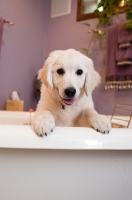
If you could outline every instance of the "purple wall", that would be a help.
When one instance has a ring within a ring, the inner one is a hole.
[[[10,98],[11,92],[15,90],[19,92],[22,100],[24,100],[25,104],[24,108],[26,110],[34,106],[33,97],[33,89],[34,79],[38,70],[43,66],[45,55],[47,31],[47,27],[48,19],[47,17],[49,13],[49,2],[46,0],[12,0],[13,1],[7,0],[1,0],[0,7],[0,16],[4,19],[14,22],[14,27],[4,23],[4,26],[2,44],[0,59],[0,109],[4,109],[6,100]]]
[[[33,85],[35,76],[37,72],[42,66],[46,57],[51,51],[59,49],[64,49],[73,48],[80,51],[82,47],[87,47],[91,35],[87,33],[87,27],[82,24],[86,22],[90,23],[92,28],[95,28],[97,23],[97,19],[85,20],[85,21],[77,22],[76,20],[77,0],[72,0],[71,14],[66,15],[54,18],[50,18],[50,6],[51,0],[18,0],[1,0],[0,7],[0,16],[6,19],[14,22],[13,28],[6,24],[4,24],[3,38],[2,43],[2,50],[0,58],[0,109],[4,109],[5,104],[6,100],[10,98],[11,91],[17,90],[20,94],[21,99],[25,100],[25,111],[30,107],[34,107],[33,96]],[[116,92],[112,91],[105,91],[104,87],[105,77],[106,48],[106,43],[105,38],[96,44],[97,54],[93,58],[95,64],[95,68],[100,74],[102,78],[102,82],[99,87],[94,90],[93,94],[93,98],[95,103],[95,107],[99,113],[111,114],[114,106],[117,103],[132,103],[132,91],[120,91]]]
[[[88,22],[92,25],[90,26],[94,29],[95,28],[97,23],[97,19],[87,20],[79,22],[76,21],[77,0],[72,0],[72,5],[71,14],[49,19],[48,28],[48,33],[46,53],[48,54],[51,51],[58,49],[64,49],[73,48],[80,51],[82,47],[87,47],[91,34],[87,34],[87,27],[81,24]],[[106,91],[104,88],[105,84],[105,76],[106,48],[106,38],[104,38],[104,39],[97,43],[96,45],[97,53],[93,58],[95,66],[95,69],[98,71],[102,78],[102,82],[99,87],[94,90],[93,94],[93,98],[95,103],[95,107],[98,112],[101,113],[107,114],[111,114],[115,104],[118,103],[132,103],[132,90],[130,91]],[[116,23],[115,21],[112,22]]]

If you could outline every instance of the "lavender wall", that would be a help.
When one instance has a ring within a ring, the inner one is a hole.
[[[14,26],[11,26],[5,23],[4,26],[2,44],[0,59],[0,109],[4,109],[6,100],[10,98],[11,92],[15,90],[19,92],[21,99],[23,99],[25,103],[25,110],[29,109],[29,108],[34,106],[33,95],[33,89],[34,79],[38,70],[42,67],[45,57],[46,39],[48,18],[47,17],[49,13],[49,2],[45,0],[11,0],[13,1],[7,0],[1,0],[0,5],[0,16],[3,18],[14,22]]]
[[[72,0],[72,5],[71,14],[49,19],[48,28],[48,32],[46,54],[47,54],[51,51],[58,49],[64,49],[73,48],[80,51],[82,47],[87,47],[91,34],[87,34],[87,30],[86,26],[82,25],[85,21],[86,22],[90,23],[92,28],[95,28],[97,23],[97,19],[87,20],[79,22],[76,21],[77,0]],[[99,42],[97,42],[96,47],[97,53],[93,58],[95,65],[95,69],[98,71],[102,78],[102,82],[98,88],[93,92],[93,97],[95,104],[95,108],[96,108],[98,112],[106,114],[111,114],[115,104],[118,103],[132,103],[132,90],[130,91],[106,91],[104,88],[105,79],[106,53],[106,38],[105,38]],[[125,16],[118,16],[118,18],[114,19],[113,19],[113,23],[117,23],[114,20],[123,20],[121,19]]]

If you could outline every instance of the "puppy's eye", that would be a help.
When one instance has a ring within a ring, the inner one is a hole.
[[[83,73],[84,72],[80,69],[79,68],[76,72],[77,75],[82,75]]]
[[[57,70],[57,72],[59,75],[63,75],[65,73],[63,69],[64,68],[61,68]]]

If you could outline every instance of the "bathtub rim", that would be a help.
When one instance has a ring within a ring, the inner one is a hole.
[[[112,128],[109,134],[101,134],[90,128],[84,127],[83,128],[77,127],[56,127],[52,133],[50,133],[46,138],[46,136],[42,138],[38,136],[37,135],[34,131],[32,127],[33,126],[25,125],[1,125],[0,123],[0,148],[7,148],[28,149],[48,149],[69,150],[132,150],[132,129],[126,129]]]

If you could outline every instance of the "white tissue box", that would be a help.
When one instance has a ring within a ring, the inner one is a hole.
[[[18,101],[20,100],[7,100],[6,103],[6,110],[15,111],[23,111],[24,107],[24,101],[22,100]]]

